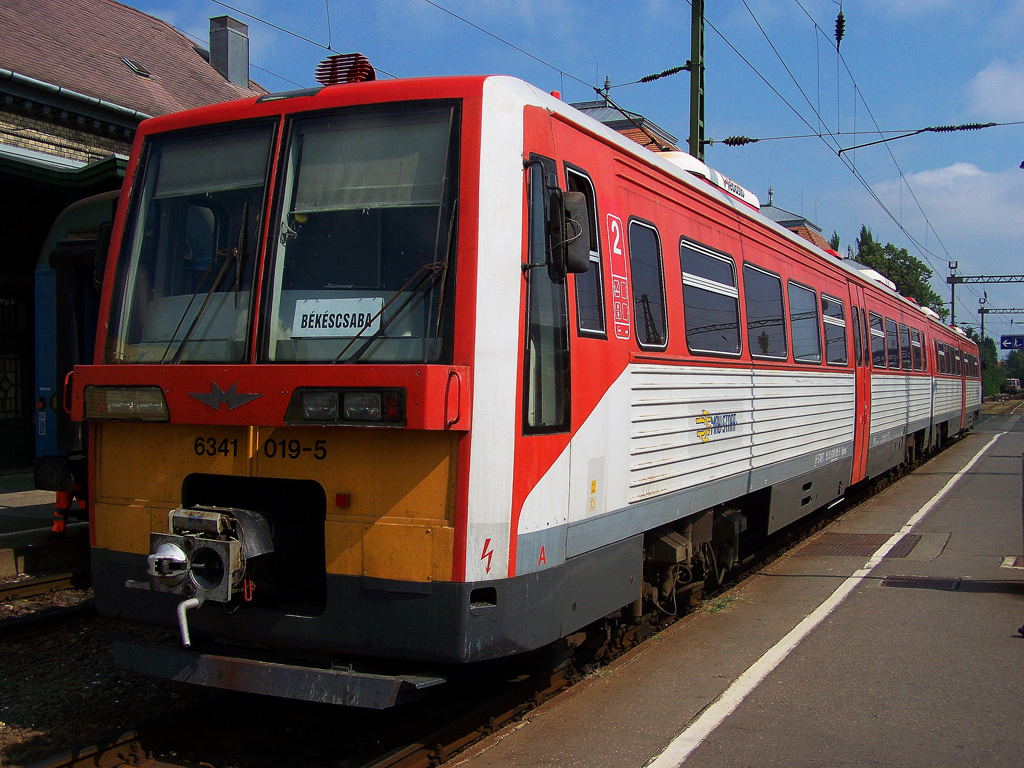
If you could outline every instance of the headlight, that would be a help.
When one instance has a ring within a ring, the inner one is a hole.
[[[84,415],[87,420],[117,420],[161,422],[169,420],[169,413],[162,389],[155,387],[85,386],[84,395]]]
[[[293,394],[285,415],[285,422],[291,424],[317,424],[404,427],[406,422],[406,390],[401,388],[367,389],[324,388],[297,388]]]

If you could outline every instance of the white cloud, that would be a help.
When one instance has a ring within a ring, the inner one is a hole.
[[[987,252],[992,243],[1019,243],[1024,225],[1024,171],[1016,169],[998,173],[985,172],[971,163],[957,163],[947,167],[920,172],[907,177],[908,184],[931,222],[951,251],[965,253],[977,251],[970,244],[980,245]],[[875,185],[874,189],[894,214],[900,210],[900,183],[895,180]],[[903,194],[903,211],[913,206],[914,215],[907,214],[910,219],[920,215],[905,188]],[[904,221],[910,231],[917,231],[920,225]]]
[[[933,12],[938,9],[959,5],[955,0],[869,0],[866,4],[882,11],[887,11],[896,16],[903,17],[917,16]]]
[[[997,120],[1024,120],[1024,62],[1011,63],[1004,60],[995,60],[975,76],[967,87],[971,113],[980,117]]]

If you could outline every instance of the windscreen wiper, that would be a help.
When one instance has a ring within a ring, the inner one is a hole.
[[[416,281],[409,294],[387,321],[382,320],[378,329],[372,335],[365,339],[364,345],[357,350],[347,362],[357,362],[375,341],[384,333],[391,321],[400,316],[403,311],[415,300],[420,299],[424,294],[423,287],[432,288],[439,273],[443,272],[446,262],[432,262],[422,265],[396,293],[367,322],[344,347],[333,362],[337,363],[341,361],[347,351],[362,337],[363,333],[395,303],[406,291]]]
[[[243,203],[242,218],[237,245],[228,252],[218,252],[227,256],[224,261],[200,308],[193,319],[188,329],[179,343],[170,361],[172,365],[179,363],[185,348],[210,302],[213,295],[221,285],[229,265],[234,264],[236,272],[236,309],[238,286],[241,279],[238,273],[240,267],[247,257],[248,201]],[[168,353],[174,342],[174,338],[188,313],[196,294],[194,294],[179,321],[161,359],[161,363],[165,362]]]

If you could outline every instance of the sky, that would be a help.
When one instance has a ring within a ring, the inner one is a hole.
[[[1024,275],[1024,123],[1024,85],[1024,0],[819,0],[708,0],[705,4],[705,138],[717,140],[739,135],[762,140],[739,148],[716,143],[706,147],[705,162],[767,201],[770,187],[775,205],[815,221],[826,238],[838,233],[843,255],[866,224],[876,240],[907,249],[933,269],[932,287],[948,302],[950,260],[963,276]],[[315,85],[315,65],[333,52],[362,52],[383,78],[477,74],[511,74],[573,102],[596,99],[594,86],[613,85],[609,95],[621,107],[642,114],[685,144],[689,131],[689,74],[685,72],[647,84],[630,84],[644,76],[684,64],[690,57],[691,6],[687,0],[349,0],[130,0],[126,3],[168,22],[205,45],[211,16],[229,15],[249,24],[251,77],[272,92]],[[1024,309],[1024,284],[957,285],[955,315],[958,325],[978,324],[981,299],[989,309]],[[1024,315],[987,314],[985,335],[1024,334]],[[852,147],[924,128],[994,122],[1002,125],[977,130],[919,134],[868,147]],[[846,31],[837,52],[833,31],[841,8]]]

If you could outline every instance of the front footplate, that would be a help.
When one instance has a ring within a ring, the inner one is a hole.
[[[374,674],[350,670],[297,665],[201,652],[168,645],[131,643],[116,639],[113,644],[113,660],[116,667],[126,670],[177,681],[237,691],[294,699],[372,709],[384,709],[419,698],[427,689],[445,682],[443,677]]]

